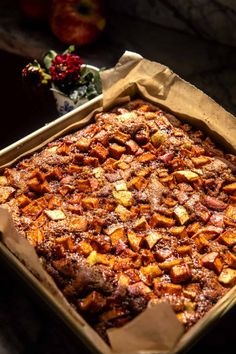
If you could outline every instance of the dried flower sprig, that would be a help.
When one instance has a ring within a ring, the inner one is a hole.
[[[95,97],[101,93],[101,85],[99,72],[91,71],[83,62],[80,56],[75,53],[75,46],[71,46],[61,54],[58,54],[53,50],[48,51],[43,58],[44,67],[36,60],[26,65],[22,71],[22,77],[37,86],[46,85],[50,84],[51,85],[50,89],[59,92],[73,100],[75,104],[79,99],[84,98],[90,99]]]

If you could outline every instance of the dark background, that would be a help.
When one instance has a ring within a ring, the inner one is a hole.
[[[231,88],[235,87],[236,77],[236,50],[234,46],[227,45],[207,39],[200,35],[192,35],[162,28],[157,24],[150,24],[145,19],[139,20],[131,16],[109,12],[108,25],[105,32],[95,45],[81,49],[82,56],[90,64],[109,67],[114,65],[126,49],[137,51],[149,59],[159,61],[169,66],[180,75],[206,92],[224,107],[232,113],[236,113],[235,103]],[[86,350],[65,327],[33,294],[15,274],[1,260],[0,267],[0,354],[85,354]],[[20,50],[14,48],[14,52],[18,51],[18,55],[11,53],[3,47],[0,51],[0,98],[1,116],[0,145],[1,149],[23,137],[58,117],[54,98],[48,89],[33,89],[22,83],[21,71],[31,58],[22,54]],[[228,354],[234,352],[235,340],[235,329],[236,309],[234,308],[188,352],[191,354],[215,352],[213,353]],[[40,31],[40,26],[27,23],[23,26],[30,32]],[[47,37],[48,29],[42,28],[43,38]],[[55,47],[64,47],[59,43],[55,38]]]

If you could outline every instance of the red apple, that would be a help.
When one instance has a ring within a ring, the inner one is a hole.
[[[105,26],[105,18],[103,4],[103,0],[53,0],[51,11],[50,22],[51,30],[58,39],[64,43],[68,44],[83,45],[88,44],[96,40],[103,30]]]

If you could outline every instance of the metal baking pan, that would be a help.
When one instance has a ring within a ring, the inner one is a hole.
[[[102,106],[102,94],[94,99],[80,107],[57,119],[15,143],[4,149],[0,153],[0,166],[4,167],[9,166],[24,156],[35,151],[56,138],[70,131],[67,127],[72,126],[83,119],[92,111]],[[57,300],[53,295],[9,249],[2,243],[0,237],[0,255],[26,282],[33,290],[52,310],[85,345],[93,354],[109,354],[114,353],[110,347],[101,339],[97,341],[90,337],[83,324],[76,320]],[[200,320],[185,334],[181,338],[175,347],[170,351],[161,352],[157,350],[132,352],[132,354],[172,354],[183,353],[189,350],[199,338],[205,334],[207,329],[211,328],[230,308],[236,304],[236,287],[234,287]],[[126,354],[124,352],[116,354]]]

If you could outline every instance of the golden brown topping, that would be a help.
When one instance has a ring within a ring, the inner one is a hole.
[[[110,156],[116,159],[120,159],[120,157],[121,157],[124,152],[125,154],[126,148],[123,146],[119,145],[115,143],[111,144],[110,144],[109,148],[109,152]]]
[[[18,204],[20,208],[22,208],[29,204],[31,201],[31,199],[24,195],[21,195],[16,198]]]
[[[125,207],[127,207],[131,206],[133,201],[132,194],[130,191],[112,191],[113,195],[117,202]]]
[[[42,230],[34,228],[36,229],[32,229],[28,231],[27,230],[26,236],[27,234],[27,237],[32,245],[35,246],[43,242],[44,240],[44,234]]]
[[[145,231],[150,228],[149,227],[149,226],[144,216],[134,222],[133,227],[134,231],[138,232],[139,231]]]
[[[179,205],[174,208],[173,212],[177,219],[180,224],[183,225],[189,220],[189,216],[187,211],[184,206],[180,205]]]
[[[221,243],[229,247],[236,245],[236,231],[232,230],[227,230],[219,236],[217,240]]]
[[[142,154],[143,155],[138,156],[137,160],[140,162],[146,163],[147,162],[152,161],[156,159],[156,156],[153,154],[149,152],[146,152]]]
[[[124,222],[129,220],[131,218],[131,214],[129,210],[123,206],[122,205],[118,205],[115,210],[115,211],[119,216],[121,220],[122,221]]]
[[[183,170],[181,171],[177,171],[173,173],[178,182],[189,182],[194,181],[199,178],[199,175],[196,173],[192,171],[188,170]]]
[[[81,202],[82,202],[82,206],[86,209],[94,209],[98,208],[99,204],[99,199],[94,197],[85,197],[87,198],[83,198]]]
[[[135,177],[131,180],[129,182],[129,188],[135,187],[137,190],[141,190],[145,188],[148,182],[145,178],[141,176],[136,176],[138,177]]]
[[[101,161],[104,161],[106,158],[108,154],[108,152],[106,148],[102,145],[98,143],[99,144],[97,144],[91,149],[90,154],[91,156],[96,157]]]
[[[124,144],[131,138],[130,134],[126,134],[118,130],[116,131],[115,131],[113,135],[112,136],[112,137],[115,141],[119,143]]]
[[[235,192],[236,190],[236,182],[229,184],[223,187],[223,190],[227,193]]]
[[[145,239],[147,243],[149,248],[152,249],[159,240],[163,237],[161,233],[151,230],[150,230],[145,238]]]
[[[47,216],[52,220],[54,221],[61,220],[65,219],[66,217],[66,216],[63,211],[59,209],[54,209],[56,210],[46,210],[44,211]]]
[[[156,214],[153,214],[150,220],[150,226],[153,227],[157,227],[155,226],[162,227],[170,227],[174,225],[175,223],[174,219],[170,218],[167,217],[158,213],[154,213]]]
[[[87,152],[90,146],[91,142],[91,140],[84,137],[81,137],[76,143],[75,145],[81,150],[79,151],[86,152]]]
[[[224,257],[225,261],[229,266],[230,267],[232,268],[236,268],[236,257],[233,253],[228,250],[225,253]]]
[[[74,247],[74,243],[71,237],[69,236],[62,236],[55,239],[55,241],[56,244],[61,244],[66,250],[73,251]]]
[[[79,253],[84,255],[85,257],[89,255],[93,250],[92,246],[87,242],[83,240],[79,242],[77,246],[77,250]]]
[[[162,275],[163,272],[162,271],[156,263],[152,263],[144,267],[139,268],[142,275],[142,278],[141,278],[147,285],[151,285],[154,278],[158,277],[158,276]]]
[[[96,264],[101,264],[108,265],[110,264],[110,260],[108,256],[104,254],[97,253],[97,252],[93,250],[89,255],[86,260],[87,260],[88,264],[92,266]]]
[[[140,248],[140,244],[142,239],[142,237],[137,235],[136,233],[132,231],[128,231],[128,235],[127,233],[129,243],[132,250],[136,252],[138,252]]]
[[[211,158],[206,156],[200,156],[198,157],[194,157],[191,159],[193,162],[195,166],[199,167],[204,165],[210,162],[211,162]]]
[[[71,216],[70,223],[70,227],[73,229],[71,230],[78,231],[86,231],[87,229],[88,223],[85,217],[81,216],[73,216],[72,218]]]
[[[166,133],[163,132],[159,130],[158,131],[154,133],[151,137],[151,141],[152,143],[155,147],[159,147],[167,138],[167,137]]]
[[[111,242],[113,247],[116,247],[117,246],[119,241],[122,240],[124,242],[128,241],[127,240],[127,238],[124,228],[120,228],[116,229],[114,232],[113,231],[110,235]]]
[[[154,279],[154,288],[155,292],[163,294],[176,295],[181,295],[182,291],[182,285],[178,284],[166,283],[160,283],[160,281],[155,281]]]
[[[76,187],[79,192],[90,192],[91,190],[91,185],[89,180],[87,179],[79,179],[77,180],[76,181]]]
[[[170,272],[170,276],[173,282],[176,283],[183,283],[190,280],[192,276],[191,274],[191,270],[187,264],[183,263],[184,264],[175,265],[171,268]]]
[[[210,269],[214,271],[219,275],[223,267],[223,263],[222,259],[219,254],[218,252],[210,252],[202,257],[201,261],[203,266]]]
[[[236,206],[232,205],[229,205],[226,210],[226,216],[232,221],[236,223]]]
[[[236,284],[236,270],[234,269],[228,268],[224,268],[218,278],[219,282],[227,286],[231,286]]]

